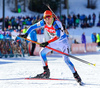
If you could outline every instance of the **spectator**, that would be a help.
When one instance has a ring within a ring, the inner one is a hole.
[[[91,21],[89,24],[89,27],[93,27],[93,23]]]
[[[84,23],[85,15],[84,14],[80,16],[81,23]]]
[[[76,27],[76,17],[74,13],[73,17],[74,27]]]
[[[95,43],[96,43],[96,33],[92,33],[91,36],[92,42]]]
[[[93,22],[93,27],[95,24],[96,16],[94,12],[92,16],[93,18],[92,17]]]
[[[80,19],[80,14],[77,14],[78,19]]]
[[[67,19],[68,27],[69,28],[71,28],[73,25],[73,18],[69,15]]]
[[[88,19],[87,16],[85,16],[84,20],[84,24],[85,22],[87,24]]]
[[[76,22],[76,27],[80,26],[79,25],[79,18],[76,18],[75,24]]]
[[[4,38],[3,33],[4,32],[0,31],[0,39],[3,39]]]
[[[89,13],[88,20],[90,24],[91,21],[91,15]]]
[[[81,39],[82,43],[85,44],[85,51],[83,52],[86,52],[86,41],[85,32],[83,32]]]
[[[31,40],[36,41],[37,41],[37,35],[36,30],[33,30],[30,34],[30,36]],[[34,52],[36,45],[37,44],[33,43],[32,44],[31,54],[29,55],[34,56]]]
[[[74,40],[74,44],[79,44],[79,43],[75,38]]]
[[[100,20],[97,24],[97,27],[100,27]]]
[[[28,32],[27,31],[27,27],[25,25],[25,28],[21,31],[24,33]]]
[[[29,18],[26,22],[27,25],[32,25],[32,23],[30,19]]]
[[[5,26],[7,29],[9,24],[8,23],[9,19],[8,15],[5,19]]]
[[[97,39],[96,43],[97,41],[98,46],[100,46],[100,34],[99,32],[96,36]]]
[[[99,14],[99,22],[100,20],[100,12]]]

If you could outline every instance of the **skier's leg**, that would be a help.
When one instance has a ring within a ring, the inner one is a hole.
[[[64,60],[65,62],[68,66],[72,72],[73,73],[77,72],[76,71],[76,70],[73,64],[70,60],[69,57],[64,55]]]
[[[50,72],[48,66],[46,55],[47,53],[51,51],[52,50],[50,50],[46,48],[42,48],[40,52],[40,54],[43,65],[44,72],[40,74],[39,73],[36,77],[35,75],[35,78],[49,78],[50,76]]]
[[[46,48],[42,48],[40,52],[41,62],[42,60],[43,66],[48,66],[46,54],[51,51],[50,49]]]
[[[81,79],[76,70],[73,64],[70,60],[68,56],[64,55],[64,60],[65,62],[68,66],[72,72],[74,77],[75,78],[77,82],[81,82]],[[68,48],[64,48],[64,50],[62,50],[66,53],[68,53]]]
[[[46,59],[46,54],[51,51],[50,49],[46,48],[42,48],[40,52],[40,55],[43,65],[44,72],[40,74],[37,75],[36,78],[49,78],[50,76],[50,72],[48,66],[47,57]],[[56,43],[51,43],[47,46],[54,48],[56,48]]]

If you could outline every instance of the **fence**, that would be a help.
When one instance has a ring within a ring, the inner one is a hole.
[[[85,48],[85,44],[72,44],[71,49],[71,53],[76,54],[74,53],[78,53],[91,52],[96,52],[97,51],[96,46],[97,48],[97,43],[87,43],[86,46],[86,50]]]

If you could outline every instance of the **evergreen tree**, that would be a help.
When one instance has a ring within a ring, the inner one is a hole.
[[[43,3],[49,4],[50,6],[53,10],[54,11],[56,11],[59,5],[59,1],[61,0],[30,0],[29,3],[29,9],[32,11],[34,11],[42,13],[46,10],[48,9]]]

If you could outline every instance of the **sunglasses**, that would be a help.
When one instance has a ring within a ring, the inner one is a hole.
[[[52,16],[49,15],[42,18],[46,19],[47,18],[51,18],[53,16],[51,15]]]

